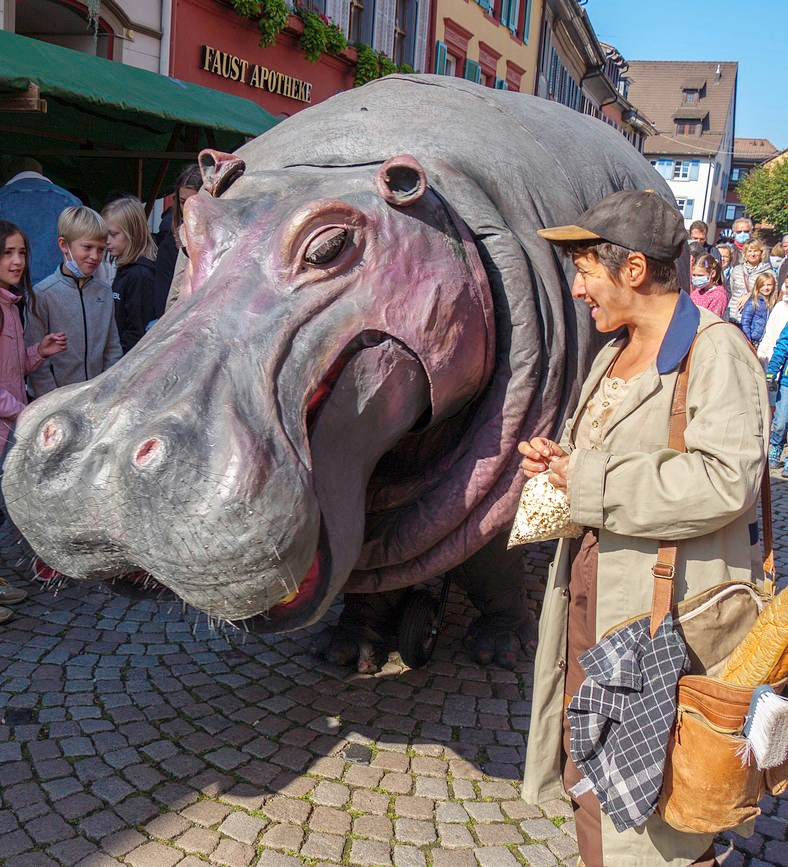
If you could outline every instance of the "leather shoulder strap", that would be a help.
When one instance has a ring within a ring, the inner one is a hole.
[[[652,569],[654,582],[650,623],[650,633],[653,637],[672,606],[674,581],[678,550],[678,541],[660,541],[656,561]],[[675,386],[670,416],[668,446],[677,451],[686,452],[684,436],[687,424],[686,412],[689,369],[692,353],[699,335],[714,326],[728,324],[720,321],[712,323],[696,335],[688,352],[681,364]],[[770,594],[774,592],[775,570],[772,528],[770,478],[767,464],[764,470],[761,487],[761,506],[764,535],[764,571],[767,583],[767,589]]]

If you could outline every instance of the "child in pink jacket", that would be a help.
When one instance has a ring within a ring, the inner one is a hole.
[[[0,219],[0,458],[18,416],[27,404],[24,377],[42,364],[44,358],[61,352],[68,345],[65,333],[47,334],[37,345],[25,348],[19,307],[27,302],[34,309],[35,300],[32,292],[28,258],[28,243],[22,229],[9,222]],[[27,596],[26,592],[10,585],[0,577],[0,623],[8,620],[13,614],[4,604],[19,602]],[[0,524],[6,517],[0,513]]]

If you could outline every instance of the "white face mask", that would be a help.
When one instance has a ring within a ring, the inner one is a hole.
[[[88,276],[78,267],[69,247],[68,250],[68,257],[64,263],[66,267],[76,279],[83,279]]]

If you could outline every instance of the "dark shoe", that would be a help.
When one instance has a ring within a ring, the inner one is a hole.
[[[20,588],[15,587],[10,584],[4,579],[0,577],[0,605],[5,606],[18,603],[24,600],[28,595],[26,591]]]

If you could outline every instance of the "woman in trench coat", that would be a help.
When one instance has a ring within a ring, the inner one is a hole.
[[[724,581],[759,579],[756,503],[766,459],[765,433],[769,428],[768,398],[762,368],[740,333],[731,326],[708,327],[721,320],[709,311],[697,308],[678,286],[675,264],[686,237],[681,215],[655,193],[626,191],[614,194],[586,211],[574,225],[538,232],[571,254],[577,271],[571,294],[589,306],[598,332],[619,334],[600,351],[581,390],[577,411],[566,425],[560,444],[539,437],[520,444],[524,474],[530,477],[549,468],[553,484],[568,491],[571,520],[585,528],[580,540],[561,540],[551,569],[540,623],[523,798],[535,804],[560,796],[581,778],[568,754],[568,726],[563,708],[585,677],[576,656],[595,644],[609,628],[651,610],[652,570],[661,538],[680,541],[673,600],[678,601]],[[678,833],[654,814],[641,826],[618,833],[591,791],[573,800],[581,859],[587,867],[641,867],[715,864],[712,836]],[[686,453],[667,448],[670,411],[678,369],[693,343],[687,397]]]

